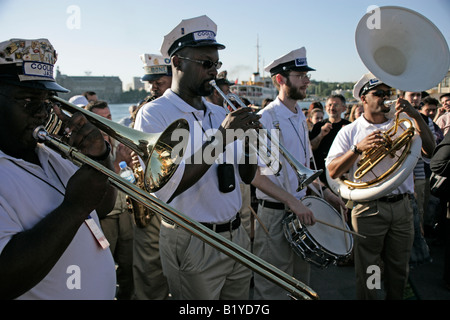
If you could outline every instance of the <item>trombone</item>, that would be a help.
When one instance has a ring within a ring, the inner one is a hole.
[[[81,112],[92,123],[108,135],[114,138],[135,152],[142,160],[145,164],[144,180],[145,186],[148,192],[155,192],[162,188],[173,175],[182,159],[182,155],[172,152],[174,148],[181,145],[184,151],[188,141],[173,141],[172,137],[172,133],[177,130],[189,130],[188,122],[184,119],[180,119],[174,122],[166,128],[164,132],[157,134],[148,134],[122,125],[79,107],[54,95],[51,99],[57,102],[62,109],[70,113]],[[46,130],[53,134],[58,134],[61,127],[61,122],[56,115],[52,113],[49,120],[46,125]]]
[[[298,185],[297,192],[303,189],[308,185],[314,181],[324,171],[321,169],[317,170],[313,170],[306,167],[302,164],[280,143],[274,139],[268,130],[263,127],[263,131],[267,138],[271,142],[278,147],[280,154],[285,158],[288,163],[293,169],[297,176],[298,180]],[[209,82],[217,91],[221,95],[225,101],[233,110],[237,109],[234,104],[230,100],[226,94],[219,88],[214,79]],[[243,108],[249,108],[238,97],[234,95],[234,98],[239,105]],[[267,147],[267,145],[264,140],[259,133],[252,129],[253,133],[257,134],[258,138],[258,141]],[[262,159],[266,158],[261,155]],[[251,145],[253,148],[255,146]]]
[[[135,185],[130,183],[112,171],[73,148],[50,134],[43,126],[35,128],[33,135],[38,141],[42,141],[57,149],[66,157],[76,163],[86,164],[106,175],[114,186],[151,210],[160,214],[199,238],[213,247],[237,261],[288,291],[291,298],[308,300],[319,299],[318,295],[308,286],[239,246],[196,221],[191,219],[182,213]],[[140,146],[145,145],[147,150],[156,150],[158,159],[160,153],[167,153],[168,151],[154,148],[149,141],[139,141],[138,145],[133,146],[130,141],[135,139],[125,137],[118,129],[122,131],[142,136],[139,131],[116,124],[114,129],[108,127],[111,121],[80,108],[60,98],[53,97],[53,99],[64,105],[63,108],[81,112],[102,131],[113,133],[113,137],[119,141],[125,141],[131,149],[139,149],[136,151],[143,152]],[[177,128],[186,122],[181,120],[164,131],[164,135],[170,136],[169,129]],[[160,138],[155,144],[163,145]],[[147,155],[150,160],[153,156],[152,152]],[[166,181],[166,177],[161,177],[161,181]],[[170,139],[163,139],[166,144]]]

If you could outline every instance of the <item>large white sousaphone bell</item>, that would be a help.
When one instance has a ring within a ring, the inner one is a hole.
[[[392,6],[378,7],[373,13],[369,12],[359,21],[355,34],[355,42],[358,53],[364,64],[372,73],[376,77],[392,87],[400,90],[418,92],[430,89],[437,85],[446,75],[450,66],[450,57],[448,45],[444,37],[437,27],[428,19],[422,15],[407,8]]]

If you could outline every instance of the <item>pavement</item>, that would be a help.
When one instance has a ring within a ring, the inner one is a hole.
[[[432,261],[415,267],[410,270],[410,289],[405,300],[450,300],[450,290],[445,287],[442,278],[444,267],[444,246],[440,244],[436,244],[434,239],[427,239],[428,244]],[[323,269],[313,266],[311,268],[311,279],[310,286],[319,296],[321,300],[355,300],[355,275],[353,265],[347,266],[333,266]],[[382,288],[379,295],[380,299],[384,298]]]

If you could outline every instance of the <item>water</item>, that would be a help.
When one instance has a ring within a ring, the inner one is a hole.
[[[128,110],[129,106],[133,105],[135,103],[126,103],[122,104],[109,104],[110,110],[111,110],[112,118],[113,121],[117,122],[123,118],[128,117],[130,115]]]
[[[129,116],[129,114],[128,110],[129,106],[133,105],[135,103],[125,103],[123,104],[109,104],[109,105],[111,112],[113,121],[117,122],[123,118]],[[311,103],[310,101],[300,101],[299,103],[302,109],[303,108],[308,108]]]

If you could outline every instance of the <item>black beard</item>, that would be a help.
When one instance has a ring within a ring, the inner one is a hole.
[[[287,78],[286,84],[288,88],[288,92],[287,93],[289,98],[293,100],[302,100],[306,98],[306,93],[301,92],[298,88],[293,87],[289,78]]]
[[[209,83],[210,80],[206,81],[202,84],[202,85],[197,88],[196,93],[199,96],[208,96],[212,94],[214,90],[214,89]]]
[[[297,100],[302,100],[306,98],[306,94],[305,94],[298,89],[293,87],[289,87],[288,90],[288,96],[290,99]]]

